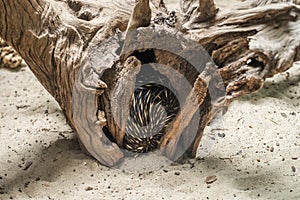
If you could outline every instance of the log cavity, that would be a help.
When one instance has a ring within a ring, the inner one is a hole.
[[[163,50],[159,50],[147,49],[149,50],[135,51],[124,60],[126,61],[117,64],[112,68],[105,70],[101,78],[108,86],[104,93],[98,97],[98,111],[104,111],[107,123],[103,127],[103,131],[111,142],[115,142],[129,154],[144,153],[158,149],[165,134],[180,111],[186,97],[193,87],[194,82],[199,72],[195,69],[186,61],[179,56]],[[137,59],[140,63],[140,67],[126,67],[129,56]],[[179,81],[183,79],[185,82]]]

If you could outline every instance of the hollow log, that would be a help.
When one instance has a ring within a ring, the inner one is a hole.
[[[294,62],[300,60],[300,10],[299,1],[290,1],[250,0],[242,2],[232,10],[218,8],[212,0],[181,0],[181,12],[169,12],[162,0],[139,0],[135,2],[128,0],[114,0],[110,1],[98,0],[33,0],[21,1],[1,0],[0,5],[0,37],[18,52],[44,87],[56,100],[64,112],[69,123],[76,132],[83,148],[103,165],[112,166],[119,162],[128,152],[124,150],[125,131],[138,75],[146,62],[155,71],[169,80],[169,84],[184,97],[179,111],[165,131],[157,146],[165,156],[173,160],[195,156],[204,129],[218,111],[224,110],[235,97],[254,92],[261,88],[265,79],[290,68]],[[191,87],[187,90],[178,83],[178,77],[173,74],[179,73]],[[167,36],[171,52],[163,48],[164,41],[162,35]],[[197,60],[196,52],[201,53],[201,59]],[[189,60],[195,60],[197,67]],[[193,44],[202,45],[201,49]],[[214,95],[212,91],[217,91]]]

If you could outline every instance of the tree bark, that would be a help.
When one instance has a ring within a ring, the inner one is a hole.
[[[111,36],[117,28],[124,31],[129,20],[131,6],[126,2],[120,2],[113,1],[109,2],[73,1],[46,1],[42,0],[14,1],[5,0],[0,2],[0,35],[5,41],[17,50],[41,83],[47,90],[57,101],[65,113],[68,121],[78,134],[80,140],[88,152],[100,162],[105,165],[111,166],[117,162],[122,157],[122,153],[116,145],[107,141],[100,128],[96,123],[98,121],[96,116],[97,110],[95,102],[92,102],[85,96],[94,95],[102,90],[107,86],[100,79],[76,83],[75,82],[77,74],[87,58],[88,50],[89,46],[95,43],[95,39],[100,42]],[[85,68],[87,75],[96,76],[92,68]],[[78,91],[77,94],[82,94],[74,98],[79,102],[73,102],[72,95],[73,91]],[[81,120],[82,126],[76,126],[75,120],[79,118],[86,120]],[[80,110],[73,113],[73,104],[76,110]],[[87,131],[80,127],[88,127]],[[115,12],[117,8],[120,12]]]
[[[113,166],[123,157],[122,144],[129,108],[121,108],[114,99],[121,99],[124,104],[129,106],[135,78],[141,67],[141,60],[131,53],[120,55],[127,48],[126,41],[132,41],[129,30],[138,28],[138,33],[150,32],[154,35],[147,35],[149,43],[156,37],[156,33],[163,31],[174,34],[181,35],[189,40],[195,41],[204,47],[218,67],[218,72],[224,81],[226,106],[234,98],[241,95],[254,92],[261,88],[265,79],[290,68],[295,61],[300,60],[300,12],[299,1],[273,3],[267,0],[248,1],[241,3],[240,8],[229,12],[216,7],[212,0],[186,0],[181,2],[182,12],[177,14],[177,19],[174,23],[169,21],[174,15],[167,12],[163,1],[153,1],[150,5],[148,0],[142,0],[134,4],[128,0],[99,1],[77,0],[31,0],[21,1],[1,0],[0,5],[0,36],[20,54],[40,82],[57,101],[64,112],[69,123],[77,133],[80,141],[86,150],[101,163],[108,166]],[[219,84],[209,79],[208,68],[203,67],[202,73],[198,74],[189,68],[189,64],[181,59],[164,51],[154,50],[154,56],[158,62],[168,65],[185,74],[193,87],[186,99],[186,103],[162,139],[160,149],[171,159],[178,159],[179,139],[184,144],[189,143],[192,137],[192,143],[186,152],[187,156],[194,157],[204,128],[214,116],[221,104],[212,101],[207,93],[209,87],[215,87]],[[184,135],[183,131],[189,123],[192,123],[196,108],[201,110],[200,129],[193,135]],[[160,71],[170,78],[171,82],[176,86],[176,81],[171,74]],[[121,119],[117,123],[113,116],[114,113],[119,113]],[[105,126],[109,128],[110,138],[102,131]],[[181,49],[185,51],[184,46],[189,43],[185,41]],[[125,37],[125,47],[121,42]],[[182,125],[178,125],[180,121],[184,121]],[[103,109],[99,109],[100,102]]]

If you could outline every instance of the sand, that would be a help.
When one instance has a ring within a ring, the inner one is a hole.
[[[170,164],[163,158],[151,155],[133,160],[134,165],[128,164],[120,169],[116,168],[112,169],[102,166],[93,159],[82,153],[71,129],[66,123],[64,116],[54,99],[45,91],[26,66],[17,72],[0,69],[0,86],[1,90],[0,101],[0,199],[153,199],[300,199],[300,154],[300,63],[296,63],[289,73],[283,73],[267,81],[264,87],[258,93],[246,96],[233,102],[228,111],[219,121],[206,129],[206,136],[214,137],[215,144],[210,153],[202,159],[193,159],[183,164]],[[209,185],[204,182],[208,176],[216,176],[217,180]],[[149,167],[133,168],[138,163],[148,163]]]
[[[207,155],[203,158],[189,160],[182,164],[176,164],[154,154],[148,155],[125,162],[122,166],[118,166],[110,169],[101,165],[95,160],[82,152],[73,132],[66,122],[65,118],[55,100],[46,92],[27,67],[23,67],[18,72],[0,69],[0,199],[131,199],[223,199],[227,200],[236,199],[270,199],[275,200],[300,199],[300,63],[296,63],[289,71],[267,80],[265,86],[257,93],[235,100],[230,106],[227,113],[205,130],[205,137],[201,146],[212,147]],[[205,155],[204,151],[199,151],[199,156]],[[213,180],[209,185],[206,180]]]

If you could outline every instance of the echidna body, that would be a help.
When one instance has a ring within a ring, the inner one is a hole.
[[[127,121],[123,143],[124,148],[132,152],[139,153],[143,153],[155,150],[159,145],[160,141],[162,137],[165,133],[166,129],[170,123],[175,117],[179,110],[180,106],[175,94],[168,87],[155,83],[147,83],[149,84],[142,85],[135,89],[130,110],[130,114]]]

